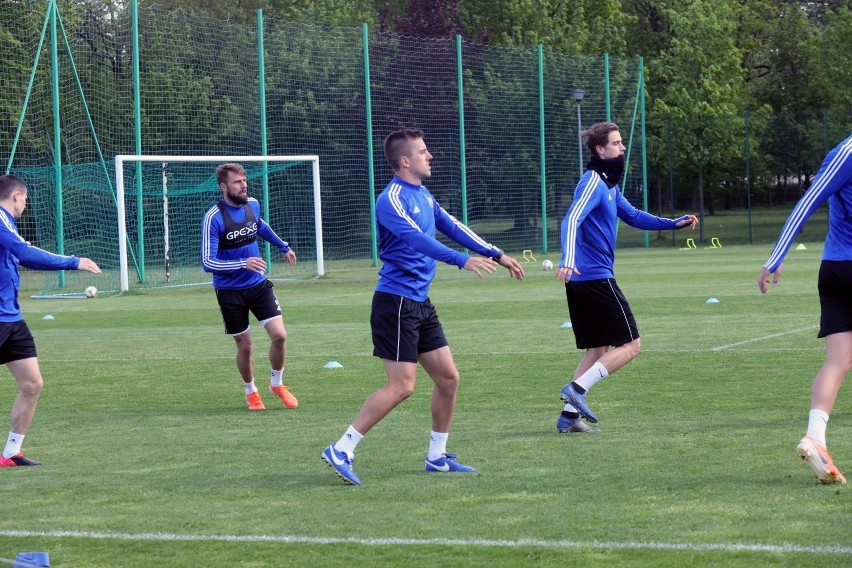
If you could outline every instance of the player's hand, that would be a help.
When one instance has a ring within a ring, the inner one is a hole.
[[[484,257],[475,257],[471,256],[467,261],[463,267],[464,269],[474,271],[481,279],[485,273],[490,274],[495,273],[498,265],[493,259]]]
[[[758,286],[762,294],[767,293],[767,282],[769,282],[769,278],[770,272],[767,268],[763,268],[758,278]],[[777,286],[783,271],[783,262],[777,268],[771,281],[773,287]]]
[[[575,268],[565,267],[559,267],[556,272],[555,278],[566,283],[570,281],[571,278],[574,273],[581,274],[579,270]]]
[[[284,258],[287,263],[291,265],[295,265],[297,261],[296,254],[291,248],[288,252],[283,254]]]
[[[522,280],[525,276],[523,268],[515,259],[507,255],[503,254],[497,262],[498,264],[507,268],[510,276],[519,280]]]
[[[77,270],[82,270],[97,274],[101,274],[101,269],[95,262],[88,258],[79,258],[79,264]]]
[[[250,257],[246,259],[246,269],[261,274],[265,274],[266,270],[266,263],[262,258],[258,257]]]
[[[688,225],[691,230],[694,230],[698,223],[698,218],[694,215],[688,215],[687,218],[680,221],[675,224],[679,229]]]

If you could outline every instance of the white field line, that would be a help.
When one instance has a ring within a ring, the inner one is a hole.
[[[79,538],[130,541],[150,541],[215,542],[305,544],[354,544],[368,546],[442,546],[459,547],[546,548],[601,549],[605,550],[632,549],[715,552],[744,552],[841,555],[852,555],[852,547],[839,545],[825,546],[802,546],[790,544],[704,543],[628,542],[602,541],[555,541],[528,539],[514,540],[464,539],[358,538],[257,535],[201,535],[157,533],[110,533],[79,531],[43,531],[0,530],[0,537],[51,538]]]
[[[234,361],[234,354],[208,355],[190,355],[183,353],[172,355],[161,353],[147,353],[124,358],[114,357],[88,357],[84,356],[74,357],[52,356],[48,357],[52,362],[69,363],[84,361],[112,363],[126,361]],[[572,355],[571,351],[556,351],[549,349],[538,351],[529,350],[517,351],[511,351],[504,349],[493,351],[469,351],[465,349],[453,349],[454,357],[482,356],[495,357],[499,356],[550,355],[565,353]],[[668,349],[642,349],[642,353],[706,353],[710,351],[717,352],[762,340],[767,338],[757,338],[718,347],[689,349],[688,347]],[[304,355],[287,353],[287,359],[315,359],[329,358],[341,360],[345,359],[362,358],[376,359],[371,351],[360,351],[356,353],[337,353],[333,355]],[[795,351],[825,351],[825,345],[819,345],[812,347],[764,347],[739,350],[757,353],[775,353]],[[766,337],[774,337],[794,332],[790,331]]]
[[[817,329],[819,325],[812,325],[806,327],[763,336],[725,345],[712,348],[711,351],[716,352],[731,348],[775,338],[791,334],[799,333],[810,330]]]
[[[146,354],[135,357],[121,359],[114,357],[104,357],[100,358],[86,357],[65,357],[57,356],[49,357],[50,362],[105,362],[112,363],[126,361],[138,362],[143,361],[233,361],[234,357],[230,354],[200,356],[181,354],[177,355],[155,354]],[[564,353],[551,350],[534,351],[530,350],[512,352],[507,350],[491,351],[470,351],[457,349],[453,351],[454,357],[469,356],[508,356],[515,355],[519,356],[538,355],[546,356]],[[357,358],[375,358],[371,352],[359,352],[329,355],[309,355],[287,354],[288,360],[319,358],[329,358],[339,360]],[[823,345],[813,347],[791,348],[765,348],[743,349],[739,350],[759,353],[824,351]],[[674,353],[678,354],[701,353],[708,353],[707,348],[675,348],[671,349],[643,349],[641,353]],[[709,350],[716,352],[731,348],[738,345],[716,347]],[[756,340],[749,340],[741,343],[749,343]]]

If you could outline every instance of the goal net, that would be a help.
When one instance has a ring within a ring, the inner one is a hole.
[[[119,284],[120,291],[140,288],[205,284],[211,282],[211,275],[203,271],[200,265],[201,225],[203,214],[221,198],[221,191],[215,177],[216,165],[229,162],[240,163],[246,170],[249,196],[260,201],[262,217],[278,235],[295,250],[299,262],[293,267],[284,261],[277,249],[260,239],[261,254],[267,262],[269,278],[274,280],[307,278],[324,275],[319,165],[318,156],[184,156],[162,155],[117,155],[115,159]]]

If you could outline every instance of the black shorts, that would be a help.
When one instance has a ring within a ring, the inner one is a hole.
[[[828,335],[845,332],[852,330],[852,261],[827,261],[823,260],[820,266],[818,278],[818,286],[821,309],[820,326],[819,332],[817,337],[822,338]]]
[[[374,348],[373,355],[388,360],[417,363],[419,354],[432,351],[448,345],[436,311],[429,299],[423,302],[418,302],[399,296],[382,292],[374,292],[370,322]]]
[[[37,357],[36,349],[34,339],[25,321],[21,320],[16,322],[0,322],[0,364],[5,364],[13,361]]]
[[[580,281],[571,280],[566,285],[566,293],[577,349],[585,349],[608,346],[621,346],[639,338],[638,328],[634,317],[625,297],[614,279],[600,279],[602,280]]]
[[[282,314],[279,303],[273,291],[273,283],[268,279],[263,282],[250,288],[237,290],[221,289],[215,290],[222,315],[226,334],[233,335],[239,335],[249,330],[249,311],[261,322],[277,317],[281,318]]]

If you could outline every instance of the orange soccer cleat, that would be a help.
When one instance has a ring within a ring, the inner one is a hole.
[[[247,394],[246,398],[248,405],[249,410],[255,411],[256,410],[258,411],[265,410],[265,406],[260,397],[259,392],[252,392],[254,393]]]
[[[43,463],[38,461],[32,460],[26,457],[20,452],[9,458],[5,458],[0,455],[0,467],[30,466],[36,466],[43,465]]]
[[[844,475],[838,470],[834,464],[831,456],[825,447],[821,446],[808,436],[805,436],[799,443],[796,450],[797,455],[809,465],[817,478],[822,484],[846,484],[847,481]]]
[[[287,408],[296,408],[298,405],[298,400],[292,394],[285,385],[281,385],[273,387],[270,383],[270,392],[279,398]]]

